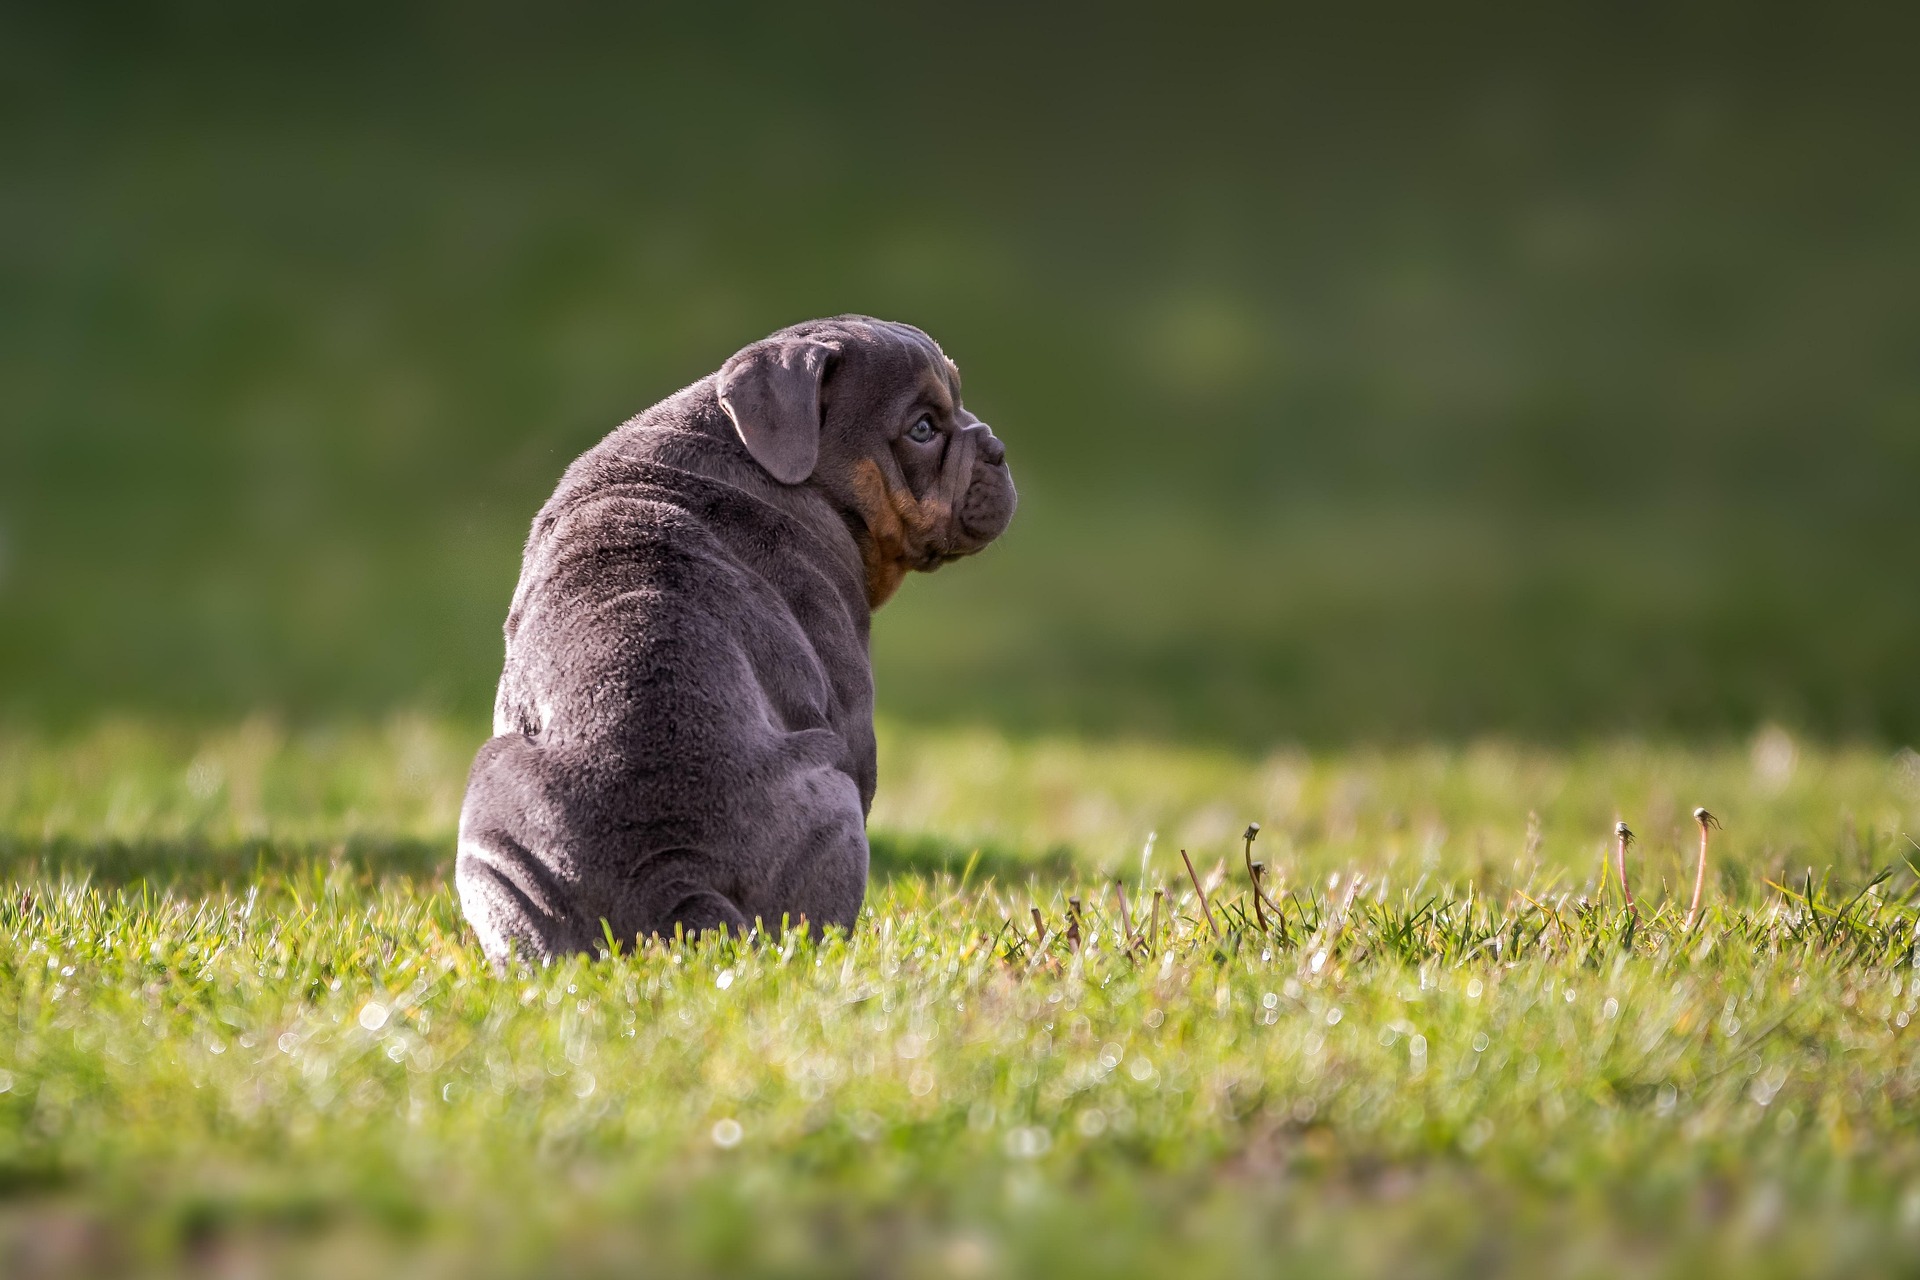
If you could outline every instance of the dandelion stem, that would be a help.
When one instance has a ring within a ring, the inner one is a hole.
[[[1700,829],[1700,840],[1695,882],[1691,904],[1682,928],[1682,933],[1690,933],[1695,925],[1702,901],[1708,856],[1709,830],[1720,823],[1705,807],[1697,807],[1693,815]]]
[[[1628,846],[1635,838],[1632,832],[1623,820],[1616,823],[1616,868],[1629,919],[1637,924],[1637,909],[1629,886],[1626,862],[1626,854]]]
[[[1253,895],[1256,920],[1261,931],[1265,933],[1268,928],[1261,896],[1257,866],[1251,857],[1251,848],[1260,831],[1260,825],[1256,822],[1249,824],[1243,836],[1244,844],[1244,857]]]

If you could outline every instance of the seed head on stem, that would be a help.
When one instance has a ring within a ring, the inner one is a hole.
[[[1628,881],[1626,865],[1626,851],[1635,836],[1623,820],[1616,823],[1616,870],[1623,895],[1629,919],[1637,923],[1637,911]]]
[[[1708,855],[1709,830],[1720,825],[1713,814],[1703,807],[1697,807],[1693,812],[1693,816],[1700,829],[1700,840],[1695,883],[1691,904],[1682,928],[1683,933],[1690,933],[1697,919],[1702,900]]]
[[[1245,861],[1252,889],[1256,919],[1259,927],[1263,933],[1268,929],[1261,897],[1259,869],[1261,864],[1256,863],[1251,857],[1251,848],[1260,831],[1259,823],[1255,822],[1249,824],[1243,836]]]

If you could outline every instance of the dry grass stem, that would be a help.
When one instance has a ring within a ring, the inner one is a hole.
[[[1197,893],[1204,916],[1216,939],[1221,936],[1221,932],[1211,913],[1207,894],[1194,868],[1187,851],[1183,848],[1181,852],[1181,856]]]
[[[1113,883],[1117,904],[1119,917],[1125,946],[1130,949],[1139,944],[1140,940],[1133,926],[1127,897],[1122,878],[1115,876]]]

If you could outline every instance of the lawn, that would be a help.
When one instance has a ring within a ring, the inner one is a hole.
[[[0,1260],[10,1276],[192,1272],[632,1273],[639,1257],[674,1275],[780,1273],[908,1275],[1246,1273],[1911,1275],[1920,1252],[1920,1070],[1914,1056],[1920,759],[1799,744],[1778,731],[1716,749],[1621,742],[1568,753],[1504,745],[1271,755],[882,726],[882,789],[873,814],[875,886],[852,936],[680,944],[496,977],[463,927],[445,876],[472,726],[402,718],[295,730],[264,719],[198,731],[138,721],[0,736]],[[1719,814],[1702,920],[1684,930],[1699,803]],[[1600,875],[1618,817],[1638,830],[1628,863],[1638,916]],[[1257,920],[1240,835],[1252,819],[1275,911]],[[1210,893],[1203,911],[1180,849]]]
[[[1919,539],[1920,179],[1909,37],[1860,21],[1726,23],[1713,14],[1241,11],[1218,15],[773,6],[596,9],[352,5],[294,8],[9,6],[0,21],[0,781],[0,1276],[255,1273],[708,1274],[1920,1274],[1920,1069],[1912,1052],[1920,822]],[[618,423],[782,324],[851,309],[919,323],[965,368],[968,403],[1008,444],[1022,510],[989,554],[908,586],[873,623],[882,759],[868,911],[851,936],[698,943],[496,977],[465,930],[447,880],[462,785],[500,669],[501,632],[528,523],[569,461]],[[1718,815],[1702,917],[1687,928],[1700,805]],[[1636,912],[1603,869],[1625,819]],[[1241,834],[1253,821],[1273,909],[1251,897]]]

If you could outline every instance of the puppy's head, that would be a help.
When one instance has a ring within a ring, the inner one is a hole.
[[[869,604],[876,607],[890,597],[908,570],[930,571],[951,560],[979,551],[1006,529],[1017,501],[1001,442],[984,423],[962,408],[959,371],[930,337],[912,326],[846,315],[785,329],[731,357],[716,376],[720,402],[752,457],[780,483],[819,487],[849,521],[865,561]]]

